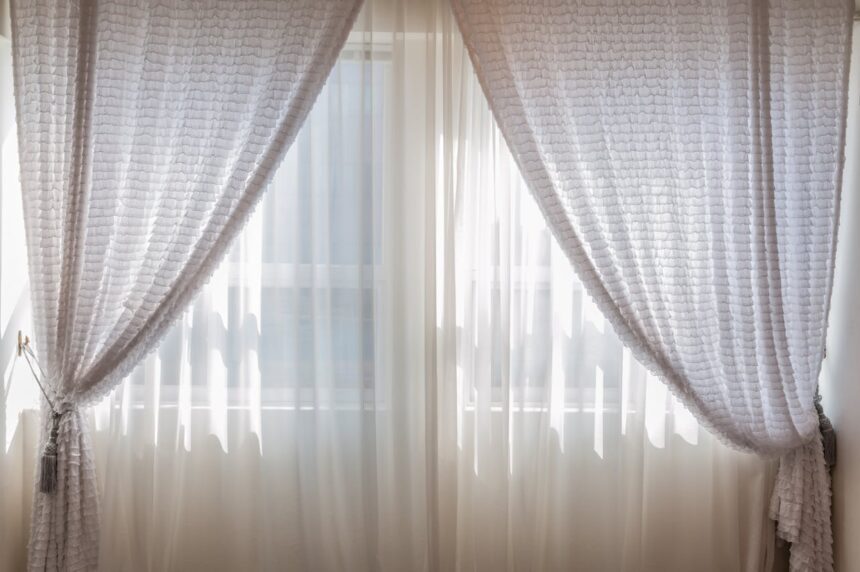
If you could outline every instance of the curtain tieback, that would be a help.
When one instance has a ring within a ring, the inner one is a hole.
[[[40,465],[39,488],[40,492],[49,494],[55,492],[57,485],[57,477],[58,439],[60,423],[63,417],[67,414],[74,411],[75,407],[71,404],[67,403],[62,403],[58,409],[51,408],[51,426],[48,439],[43,449]]]
[[[791,570],[833,570],[831,518],[831,486],[829,469],[835,464],[835,433],[820,404],[820,397],[816,392],[815,401],[819,424],[818,431],[805,444],[781,456],[770,506],[770,518],[777,522],[777,535],[792,544],[791,553]]]
[[[24,357],[35,380],[44,397],[51,412],[51,425],[48,438],[43,449],[40,461],[39,490],[43,493],[52,493],[56,490],[57,481],[58,438],[61,419],[67,414],[76,410],[75,404],[66,401],[57,403],[51,398],[43,380],[45,373],[37,358],[30,344],[30,337],[25,335],[19,330],[17,338],[17,348],[16,363],[18,355]]]
[[[821,401],[820,393],[816,390],[814,402],[819,421],[819,430],[821,437],[825,462],[831,471],[836,463],[837,454],[836,435],[835,431],[830,420],[825,413]]]

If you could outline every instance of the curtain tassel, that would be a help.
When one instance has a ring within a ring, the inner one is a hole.
[[[57,442],[59,427],[60,414],[52,413],[52,425],[48,441],[45,446],[41,457],[40,470],[40,491],[43,493],[51,493],[55,491],[57,487],[57,453],[58,449]]]
[[[53,493],[57,487],[58,445],[59,424],[63,413],[69,411],[68,407],[64,407],[61,411],[57,410],[44,385],[34,367],[34,363],[44,378],[45,373],[38,361],[35,354],[30,346],[30,336],[25,336],[19,329],[17,337],[17,354],[12,367],[12,372],[18,356],[23,356],[27,362],[30,370],[50,409],[52,415],[51,422],[51,428],[48,439],[44,447],[40,461],[39,480],[39,490],[43,493]]]

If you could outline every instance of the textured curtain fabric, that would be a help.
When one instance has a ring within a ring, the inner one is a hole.
[[[335,60],[361,1],[259,0],[229,4],[213,1],[171,4],[82,0],[73,2],[44,0],[12,3],[13,47],[23,203],[29,259],[35,341],[44,369],[52,412],[45,415],[44,439],[57,430],[57,487],[52,493],[35,493],[28,563],[32,569],[82,570],[94,567],[98,556],[98,507],[94,463],[81,409],[105,396],[161,338],[213,270],[249,214],[304,119]]]
[[[829,478],[824,463],[813,401],[823,353],[831,281],[841,173],[848,62],[853,6],[847,1],[713,2],[709,0],[559,3],[518,0],[453,0],[454,10],[480,80],[505,137],[550,227],[593,299],[637,358],[660,377],[709,429],[737,447],[767,455],[782,455],[772,509],[781,536],[792,542],[792,566],[794,570],[832,569]]]
[[[315,104],[259,206],[219,270],[154,352],[86,417],[91,426],[101,514],[99,568],[106,571],[367,570],[570,570],[765,571],[773,536],[765,511],[775,465],[725,447],[699,427],[689,413],[630,357],[587,296],[552,238],[493,122],[445,0],[369,0]],[[0,569],[23,569],[23,532],[39,439],[37,414],[17,410],[38,392],[19,362],[7,396],[6,448],[0,470]],[[12,310],[18,298],[2,295],[0,301],[4,332],[26,327]],[[13,202],[3,204],[3,248],[13,244],[15,215]],[[17,188],[4,186],[3,196],[16,197]],[[2,352],[4,371],[13,356]]]

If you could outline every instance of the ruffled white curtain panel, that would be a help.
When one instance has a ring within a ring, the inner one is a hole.
[[[92,1],[39,0],[13,3],[13,42],[23,204],[28,246],[35,338],[54,415],[45,408],[43,442],[54,427],[57,447],[56,491],[35,494],[28,561],[31,569],[81,570],[94,568],[98,554],[98,511],[93,460],[79,407],[95,402],[112,389],[159,340],[211,274],[258,199],[309,110],[341,48],[362,1],[358,0],[255,0],[248,2],[139,3],[132,0]]]
[[[832,570],[829,478],[824,461],[813,400],[822,358],[833,270],[853,4],[847,0],[735,1],[687,0],[592,3],[519,0],[453,0],[454,10],[479,77],[509,146],[555,235],[592,297],[639,360],[662,378],[707,427],[737,447],[765,455],[783,455],[771,509],[781,536],[792,542],[791,567],[795,570]]]

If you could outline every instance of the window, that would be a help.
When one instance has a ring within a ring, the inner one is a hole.
[[[383,134],[386,77],[390,68],[390,46],[375,44],[372,50],[357,41],[347,44],[316,103],[248,225],[223,264],[180,323],[176,324],[159,348],[157,361],[162,387],[161,398],[166,404],[180,399],[180,380],[191,379],[191,401],[205,405],[209,387],[214,383],[225,387],[231,406],[242,407],[248,404],[249,394],[243,389],[248,376],[259,376],[262,403],[275,408],[318,403],[322,399],[348,407],[372,397],[375,383],[375,335],[378,293],[385,263],[381,246]],[[130,377],[131,400],[143,400],[147,375],[142,367]]]

